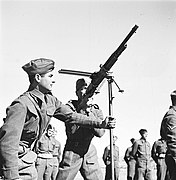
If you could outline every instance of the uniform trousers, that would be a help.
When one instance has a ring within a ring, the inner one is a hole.
[[[53,168],[53,158],[47,158],[49,159],[45,158],[42,158],[38,157],[36,163],[36,167],[38,174],[38,180],[50,180]]]
[[[19,175],[22,180],[37,180],[38,178],[38,176],[37,171],[35,167],[35,163],[29,164],[25,162],[19,160],[19,166],[20,164],[19,171]]]
[[[105,180],[111,180],[112,176],[111,173],[112,175],[111,168],[111,164],[107,165],[106,167]],[[119,176],[119,166],[116,166],[116,163],[114,163],[114,180],[118,180]]]
[[[174,157],[170,155],[166,155],[166,163],[169,171],[170,179],[171,180],[176,180],[176,157]]]
[[[51,176],[51,180],[55,180],[58,173],[59,168],[59,164],[58,159],[57,157],[53,157],[53,168]]]
[[[129,160],[127,168],[127,180],[134,180],[135,179],[136,167],[136,160],[134,159],[130,159],[132,160]]]
[[[167,166],[165,160],[165,158],[158,158],[157,161],[157,180],[167,180],[165,179],[167,171]]]
[[[37,171],[35,167],[35,163],[37,155],[32,151],[28,151],[26,154],[19,158],[18,159],[18,167],[19,175],[22,180],[37,180],[38,176]]]
[[[137,176],[137,180],[152,180],[152,174],[151,165],[149,160],[144,160],[139,158],[137,161],[137,171],[136,169]]]
[[[60,180],[73,180],[79,171],[84,179],[85,180],[102,180],[103,178],[103,177],[98,161],[97,153],[96,149],[94,145],[90,144],[89,148],[86,154],[82,155],[79,154],[73,151],[65,149],[63,154],[63,158],[60,164],[60,166],[57,178],[55,179]],[[81,147],[80,146],[80,151],[82,151]]]
[[[18,160],[18,166],[19,178],[23,180],[37,180],[38,178],[37,170],[36,170],[35,166],[35,162],[27,162],[23,160],[20,157]],[[0,175],[0,180],[5,180],[3,176]]]

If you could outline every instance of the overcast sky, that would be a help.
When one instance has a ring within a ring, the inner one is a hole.
[[[27,75],[21,68],[24,64],[35,58],[44,57],[53,59],[56,63],[55,84],[53,90],[53,94],[64,103],[71,99],[75,99],[75,81],[81,76],[59,74],[57,70],[66,69],[93,72],[98,71],[100,65],[104,63],[120,44],[135,24],[139,26],[136,32],[128,42],[127,48],[121,55],[118,60],[110,70],[116,82],[124,92],[123,94],[118,92],[118,88],[113,83],[113,115],[117,120],[116,127],[113,133],[118,136],[117,144],[120,149],[120,155],[123,156],[126,149],[130,144],[130,137],[139,138],[139,130],[145,127],[148,131],[148,140],[151,144],[159,138],[159,132],[161,121],[165,113],[168,109],[171,103],[170,98],[170,93],[176,89],[176,40],[175,36],[176,28],[176,1],[170,1],[90,1],[50,1],[31,1],[1,0],[1,59],[0,63],[1,70],[0,115],[1,123],[5,113],[6,108],[10,103],[27,89],[29,84]],[[94,97],[94,101],[99,104],[104,113],[104,117],[108,115],[108,91],[107,80],[101,88],[99,94]],[[109,130],[101,139],[95,137],[93,141],[97,148],[99,156],[101,157],[105,146],[109,144]],[[65,141],[65,131],[64,123],[53,119],[52,122],[58,130],[58,134],[57,138],[61,141],[63,149]],[[86,81],[90,82],[90,78],[86,77]]]

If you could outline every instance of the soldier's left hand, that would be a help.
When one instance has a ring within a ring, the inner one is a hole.
[[[106,117],[104,121],[102,121],[101,128],[109,129],[114,128],[115,128],[116,121],[115,118],[111,117]]]
[[[107,124],[108,128],[115,128],[116,123],[116,119],[110,116],[105,118],[109,119],[108,120],[108,123]]]

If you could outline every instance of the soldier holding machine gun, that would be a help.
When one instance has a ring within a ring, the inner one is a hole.
[[[121,54],[127,47],[127,42],[136,31],[138,27],[139,26],[135,25],[125,38],[123,41],[115,51],[108,59],[104,64],[105,65],[100,66],[100,70],[91,74],[92,73],[85,72],[73,71],[61,69],[59,72],[59,73],[68,74],[89,76],[91,78],[91,82],[87,88],[85,93],[83,95],[82,99],[77,106],[77,112],[79,112],[83,106],[85,102],[88,98],[92,97],[96,91],[98,87],[106,77],[108,79],[109,97],[109,114],[110,118],[112,116],[111,111],[112,113],[112,99],[113,101],[112,92],[112,82],[115,82],[111,76],[108,76],[108,72],[115,63]],[[113,134],[111,128],[110,130],[110,143],[111,161],[111,179],[114,180],[114,169],[113,150],[113,143],[112,138],[113,140]],[[123,92],[123,90],[120,90],[119,86],[115,83],[119,89],[119,92]]]
[[[66,128],[66,132],[67,138],[65,146],[63,153],[62,162],[61,160],[59,171],[57,178],[59,180],[73,180],[78,172],[80,171],[81,174],[84,179],[95,180],[102,180],[103,176],[99,165],[98,162],[97,152],[95,146],[91,143],[92,139],[95,135],[97,137],[101,137],[104,135],[105,131],[104,129],[92,128],[81,127],[78,125],[65,123]],[[86,99],[82,105],[81,109],[79,110],[80,112],[81,113],[91,117],[94,117],[98,119],[103,120],[103,114],[98,105],[96,104],[90,104],[90,100]],[[78,105],[82,101],[83,95],[84,94],[87,87],[87,84],[83,78],[82,79],[78,79],[76,82],[76,94],[78,98],[78,100],[71,100],[67,103],[73,111],[77,112]]]

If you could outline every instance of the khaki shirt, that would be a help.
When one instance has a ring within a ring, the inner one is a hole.
[[[133,145],[132,151],[132,155],[136,158],[138,166],[138,167],[147,168],[151,168],[151,162],[150,164],[151,156],[151,148],[149,142],[141,138],[141,139],[135,141]]]
[[[167,144],[168,152],[170,154],[174,157],[176,157],[176,106],[170,106],[169,110],[165,115],[163,119],[161,124],[160,133],[161,137],[165,140]]]
[[[152,156],[153,160],[157,163],[157,160],[160,159],[164,159],[166,154],[167,149],[167,145],[165,140],[161,139],[160,139],[156,141],[155,141],[152,147]]]

